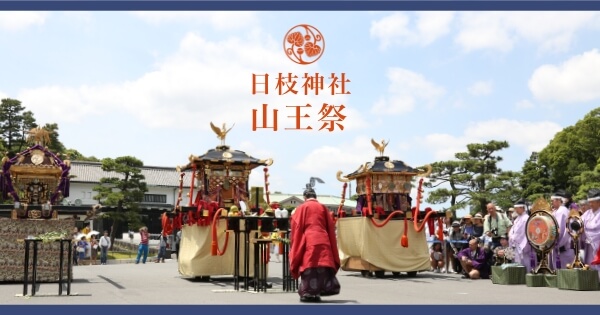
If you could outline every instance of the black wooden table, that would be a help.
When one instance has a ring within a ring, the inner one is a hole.
[[[36,292],[37,269],[38,251],[38,244],[44,240],[38,239],[24,239],[25,245],[24,270],[23,287],[23,297],[28,294],[29,277],[30,249],[33,248],[32,267],[31,296],[35,296]],[[60,243],[59,262],[59,278],[58,283],[59,287],[58,291],[58,295],[62,295],[64,280],[63,270],[65,245],[66,245],[67,255],[67,282],[66,280],[67,288],[67,295],[70,295],[72,279],[72,275],[71,271],[72,267],[72,239],[62,239],[54,241]]]

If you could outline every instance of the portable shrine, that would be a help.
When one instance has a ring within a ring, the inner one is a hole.
[[[173,228],[182,230],[178,263],[180,272],[183,276],[203,278],[220,275],[231,275],[238,276],[244,273],[239,269],[244,265],[243,260],[254,259],[250,257],[245,257],[240,246],[229,241],[231,235],[239,236],[240,230],[258,232],[259,220],[245,220],[241,218],[258,217],[262,208],[262,194],[259,198],[253,195],[248,183],[251,172],[262,165],[265,176],[265,186],[268,190],[268,166],[272,165],[272,159],[257,159],[242,151],[231,149],[225,142],[226,135],[231,129],[224,126],[220,128],[211,123],[211,127],[221,141],[220,145],[199,156],[191,155],[186,165],[177,167],[180,177],[180,191],[175,211],[172,215],[171,223]],[[190,202],[186,205],[181,205],[181,195],[185,173],[191,171],[191,184],[188,194]],[[253,266],[249,266],[248,274],[253,275]],[[252,257],[252,251],[248,254]]]
[[[50,141],[49,131],[41,128],[34,128],[29,131],[28,142],[32,145],[21,152],[3,157],[2,162],[2,171],[0,175],[0,183],[3,199],[12,203],[11,218],[0,218],[0,267],[3,271],[0,275],[0,281],[32,281],[32,273],[24,273],[24,259],[30,256],[37,261],[30,264],[34,265],[39,261],[44,261],[44,267],[37,270],[36,282],[55,282],[61,280],[61,275],[66,278],[72,271],[70,262],[62,264],[60,258],[62,245],[59,240],[70,240],[72,231],[75,226],[74,220],[58,220],[57,205],[63,198],[69,196],[69,180],[70,160],[63,160],[57,155],[49,150],[47,146]],[[39,249],[25,255],[25,239],[32,240],[40,240]],[[66,253],[71,252],[68,245],[62,252],[65,261]],[[59,266],[63,266],[61,274],[58,274]]]
[[[440,220],[439,224],[438,239],[443,239],[441,219],[446,215],[428,208],[424,211],[420,210],[423,178],[431,174],[431,166],[427,165],[423,168],[414,168],[399,160],[392,160],[383,153],[388,142],[370,140],[379,154],[372,162],[366,162],[355,171],[344,176],[342,171],[337,172],[338,181],[344,182],[341,202],[337,215],[338,241],[342,262],[342,269],[348,271],[360,271],[364,277],[374,272],[376,277],[383,277],[387,270],[397,276],[401,272],[405,272],[414,277],[419,271],[429,270],[430,266],[428,246],[424,230],[425,223],[429,223],[430,235],[434,234],[434,219]],[[355,181],[356,192],[358,196],[356,209],[352,210],[349,214],[342,211],[343,199],[347,185],[350,181]],[[411,194],[416,177],[421,177],[418,185],[415,207]]]

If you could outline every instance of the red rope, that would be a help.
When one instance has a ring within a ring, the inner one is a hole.
[[[226,232],[225,241],[224,246],[222,251],[218,248],[217,225],[219,221],[221,214],[221,212],[225,210],[224,208],[220,208],[215,214],[213,219],[212,226],[212,234],[211,255],[214,256],[223,256],[225,253],[227,248],[229,237],[229,232]]]
[[[382,222],[384,223],[377,223],[373,217],[371,217],[371,222],[377,227],[382,227],[386,225],[393,217],[397,215],[404,214],[404,212],[400,210],[396,210],[392,212],[391,212],[389,216]]]

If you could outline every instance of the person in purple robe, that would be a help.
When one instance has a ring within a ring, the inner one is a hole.
[[[488,258],[485,251],[483,247],[479,247],[479,241],[476,239],[471,239],[468,244],[468,248],[463,249],[458,253],[457,258],[460,262],[464,273],[462,278],[469,279],[488,279],[490,274],[490,266],[488,263]]]
[[[535,260],[532,261],[532,249],[526,237],[526,224],[529,217],[525,209],[526,205],[526,199],[521,199],[514,204],[514,210],[517,215],[509,232],[509,246],[514,249],[514,262],[525,266],[528,273],[535,267]]]
[[[571,264],[575,258],[575,254],[573,249],[572,238],[566,226],[567,221],[570,213],[570,210],[563,205],[569,200],[566,196],[566,192],[559,190],[551,196],[552,204],[552,213],[558,224],[557,228],[558,228],[557,242],[550,256],[550,265],[552,269],[557,270],[565,268],[567,264]]]
[[[593,188],[588,191],[588,198],[587,200],[591,210],[584,212],[581,218],[584,224],[584,230],[580,239],[583,246],[584,254],[583,263],[591,266],[590,269],[598,270],[600,275],[600,261],[594,261],[598,253],[600,245],[600,189]]]

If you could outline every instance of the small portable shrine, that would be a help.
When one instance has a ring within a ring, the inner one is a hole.
[[[265,181],[265,188],[268,189],[268,166],[272,165],[272,159],[257,159],[242,151],[236,150],[225,144],[226,135],[232,128],[227,129],[224,123],[221,129],[211,122],[211,128],[222,142],[215,149],[210,149],[201,155],[191,155],[186,165],[177,167],[180,177],[180,188],[183,188],[183,180],[186,172],[191,172],[189,196],[189,204],[180,206],[181,199],[181,189],[174,214],[173,227],[182,231],[179,265],[180,274],[187,276],[202,277],[217,275],[234,275],[234,259],[239,253],[239,249],[227,249],[234,247],[229,242],[229,231],[233,229],[226,218],[230,216],[258,215],[259,207],[251,204],[251,200],[259,200],[253,197],[249,185],[249,178],[252,170],[264,165]]]
[[[0,176],[0,182],[4,199],[12,198],[15,206],[12,217],[17,218],[44,219],[57,218],[57,213],[51,208],[64,198],[69,196],[69,179],[70,161],[61,159],[44,145],[50,142],[49,132],[39,127],[30,130],[28,140],[33,145],[12,157],[5,156],[2,160],[2,172]]]
[[[70,246],[63,246],[62,241],[70,241],[75,222],[71,219],[59,220],[56,205],[65,197],[69,196],[69,179],[70,161],[62,159],[46,147],[50,142],[50,133],[42,128],[34,128],[29,131],[28,142],[32,145],[25,150],[14,155],[6,155],[2,160],[2,171],[0,175],[0,185],[4,200],[12,200],[15,204],[6,206],[12,207],[11,218],[0,218],[0,267],[3,271],[0,275],[0,281],[17,282],[26,280],[31,281],[35,275],[37,282],[51,282],[62,281],[66,275],[72,274],[72,266],[70,261],[63,263],[61,255],[65,257],[70,250]],[[24,273],[24,258],[32,257],[42,263],[35,273]],[[40,240],[38,246],[39,251],[31,251],[27,257],[25,241]],[[58,273],[61,265],[63,273]]]
[[[372,138],[371,142],[379,154],[372,162],[367,162],[359,166],[357,170],[344,176],[342,171],[337,172],[338,181],[344,182],[342,196],[344,196],[348,181],[356,181],[357,207],[348,215],[342,211],[343,201],[338,210],[337,218],[339,247],[344,254],[342,269],[352,271],[361,271],[365,276],[374,271],[376,275],[381,276],[388,270],[396,274],[402,271],[414,276],[418,271],[429,270],[429,254],[424,229],[426,222],[429,226],[430,234],[434,235],[435,218],[441,219],[446,214],[427,208],[421,216],[422,180],[431,173],[431,166],[427,165],[422,168],[411,167],[401,160],[393,160],[383,154],[389,141],[376,142]],[[414,177],[422,177],[418,184],[415,207],[411,195]],[[441,229],[438,234],[442,238]]]

